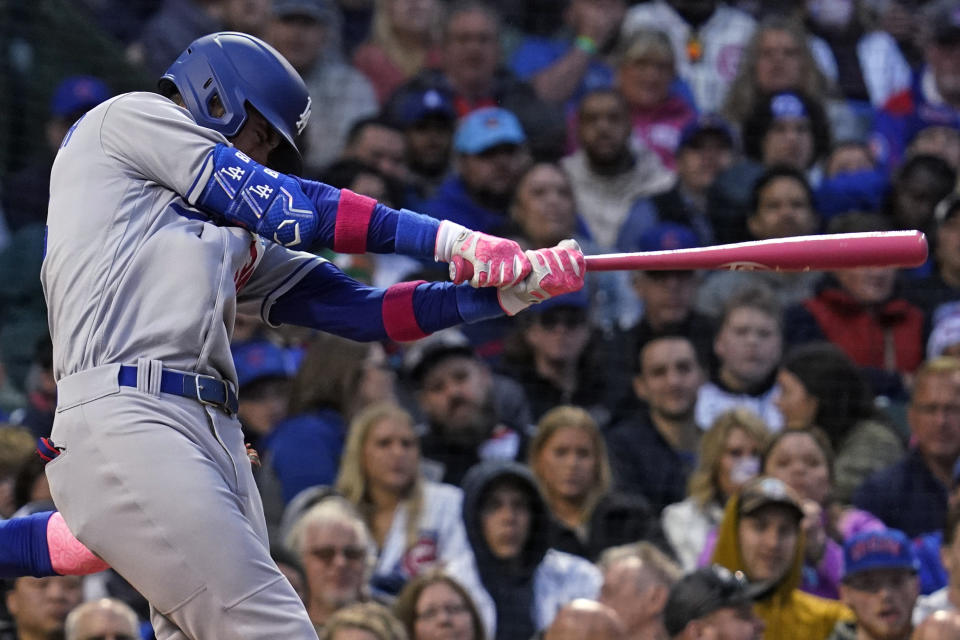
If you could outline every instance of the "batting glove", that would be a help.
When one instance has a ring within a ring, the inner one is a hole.
[[[470,230],[460,225],[447,221],[443,221],[437,234],[435,260],[452,263],[451,275],[455,283],[468,281],[474,287],[495,287],[512,286],[527,277],[531,270],[530,261],[518,244],[514,241]]]
[[[525,252],[532,265],[532,271],[526,278],[514,286],[502,288],[498,292],[499,304],[507,314],[512,316],[532,305],[543,301],[552,297],[578,291],[584,286],[585,260],[579,245],[574,239],[561,241],[556,247]]]

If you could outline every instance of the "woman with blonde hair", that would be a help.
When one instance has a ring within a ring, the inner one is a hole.
[[[367,525],[377,551],[377,559],[371,581],[372,591],[395,596],[409,579],[436,565],[444,565],[457,556],[471,553],[461,515],[463,495],[459,488],[426,480],[420,473],[420,449],[412,418],[404,409],[392,404],[375,404],[362,411],[352,420],[336,486],[337,491],[356,507]]]
[[[440,28],[441,6],[438,0],[376,0],[373,14],[370,38],[355,50],[352,62],[371,82],[381,107],[402,84],[423,69],[439,67],[440,55],[438,47]]]
[[[395,618],[389,609],[383,605],[375,602],[367,602],[351,605],[338,611],[330,619],[320,636],[321,640],[408,640],[408,636],[399,620]]]
[[[445,640],[449,638],[460,640],[484,640],[486,636],[481,616],[475,604],[466,590],[457,580],[441,570],[433,569],[408,582],[393,604],[393,613],[404,626],[410,640]]]
[[[550,547],[595,561],[606,548],[640,540],[648,540],[669,551],[658,521],[645,499],[638,495],[630,495],[611,491],[611,472],[604,441],[595,421],[585,409],[573,406],[559,406],[549,411],[541,418],[529,447],[529,464],[557,525],[551,533]]]
[[[667,506],[662,513],[663,529],[685,571],[695,570],[710,533],[720,522],[727,499],[738,491],[743,484],[759,472],[760,455],[769,433],[767,426],[759,416],[746,408],[737,408],[719,415],[701,439],[698,466],[688,479],[688,497],[684,501]]]

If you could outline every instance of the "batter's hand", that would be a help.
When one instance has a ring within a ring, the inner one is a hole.
[[[501,288],[498,293],[500,304],[506,313],[511,316],[534,304],[541,302],[552,297],[578,291],[583,287],[586,270],[584,256],[576,240],[563,240],[555,247],[526,252],[532,265],[532,271],[526,278],[514,286]]]
[[[530,260],[518,244],[514,241],[474,231],[444,220],[438,233],[435,255],[437,260],[451,263],[451,276],[456,284],[467,281],[474,287],[497,287],[512,286],[527,277],[531,270]]]

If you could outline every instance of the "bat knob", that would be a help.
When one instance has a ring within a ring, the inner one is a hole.
[[[461,284],[472,279],[474,272],[473,265],[469,262],[465,260],[460,256],[454,256],[449,264],[449,272],[452,282],[456,284]]]

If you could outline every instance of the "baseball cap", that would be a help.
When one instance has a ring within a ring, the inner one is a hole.
[[[720,136],[728,146],[732,147],[736,146],[734,135],[730,127],[723,118],[715,114],[702,114],[683,128],[677,149],[693,146],[699,143],[702,136],[708,134],[715,134]]]
[[[793,490],[782,481],[776,478],[764,476],[760,476],[749,481],[741,488],[739,502],[739,512],[741,516],[748,516],[769,505],[783,505],[793,510],[800,520],[804,515],[799,498]]]
[[[274,0],[272,7],[273,15],[277,17],[284,17],[296,15],[309,17],[319,22],[329,22],[333,17],[335,9],[328,0]]]
[[[237,376],[238,386],[242,388],[254,382],[267,378],[288,378],[292,376],[293,370],[288,355],[284,349],[266,340],[259,340],[231,345]]]
[[[406,128],[430,116],[444,118],[454,122],[457,116],[452,100],[448,92],[439,88],[429,88],[427,89],[402,89],[390,100],[387,111],[391,120],[401,127]]]
[[[493,147],[506,144],[521,145],[527,140],[520,122],[512,112],[498,107],[486,107],[472,112],[462,118],[454,136],[454,147],[457,152],[473,155],[481,153]]]
[[[887,529],[862,533],[852,537],[844,543],[844,580],[861,572],[879,569],[905,569],[915,572],[919,571],[919,563],[913,550],[912,543],[903,532],[893,529]]]
[[[719,564],[699,569],[685,576],[671,588],[663,613],[664,625],[669,635],[674,636],[682,632],[689,622],[706,616],[720,609],[738,607],[750,604],[768,591],[768,586],[763,584],[750,584],[742,572],[733,573]]]
[[[700,243],[695,233],[688,226],[670,222],[661,222],[645,230],[638,238],[638,250],[644,252],[694,248],[699,247]]]
[[[798,94],[790,92],[781,92],[770,97],[769,108],[774,121],[787,118],[797,119],[810,117],[803,101]]]
[[[62,81],[55,89],[50,106],[51,114],[57,117],[66,118],[80,113],[85,112],[111,97],[111,92],[105,83],[97,77],[91,76],[70,76]]]
[[[419,385],[430,370],[441,362],[451,357],[459,356],[472,358],[476,356],[474,349],[465,335],[457,329],[444,329],[413,343],[407,348],[403,361],[403,368],[407,375],[415,384]]]
[[[929,32],[934,42],[940,45],[949,45],[960,44],[960,5],[954,0],[941,0],[930,5],[927,11]]]

